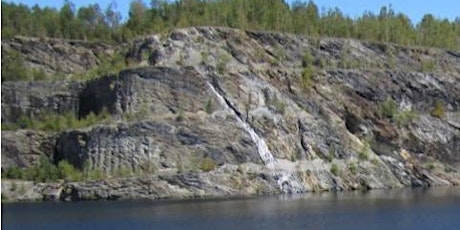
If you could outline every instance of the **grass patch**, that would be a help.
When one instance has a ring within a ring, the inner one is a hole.
[[[384,118],[394,118],[398,112],[398,106],[396,102],[390,97],[387,97],[386,100],[379,105],[378,112],[377,112],[379,117]]]
[[[97,115],[91,113],[83,119],[78,119],[73,112],[68,112],[63,114],[51,113],[46,113],[42,115],[38,118],[32,118],[24,116],[19,119],[16,123],[4,124],[1,125],[2,130],[6,130],[29,129],[47,131],[62,131],[68,129],[76,129],[91,126],[103,121],[108,122],[112,119],[112,117],[105,108],[102,112]]]
[[[60,161],[57,166],[52,163],[47,157],[41,156],[37,165],[32,166],[27,168],[21,168],[17,166],[11,167],[6,169],[5,173],[1,173],[3,178],[15,179],[19,179],[32,181],[39,182],[54,182],[60,179],[63,179],[69,181],[77,181],[82,179],[82,173],[66,161]]]
[[[408,123],[418,118],[418,112],[412,109],[399,111],[397,103],[390,97],[387,97],[387,98],[384,102],[380,103],[379,107],[377,111],[377,115],[381,118],[385,118],[393,120],[399,125],[403,125]]]
[[[206,113],[211,114],[213,112],[212,105],[212,98],[208,98],[208,99],[205,104],[204,108]]]
[[[219,74],[223,74],[227,72],[227,66],[230,60],[230,58],[227,54],[223,53],[222,53],[218,56],[217,65],[217,70]]]
[[[310,66],[303,68],[302,72],[301,73],[301,84],[303,88],[303,89],[308,90],[313,86],[313,79],[315,72],[316,72],[314,67],[310,65]]]
[[[431,111],[431,115],[438,118],[442,118],[444,116],[445,110],[444,105],[441,100],[440,102],[439,100],[435,102],[433,110]]]
[[[365,142],[363,146],[359,152],[358,155],[358,159],[362,160],[364,161],[369,159],[370,153],[370,147],[369,143]]]
[[[206,157],[201,160],[200,169],[205,172],[208,172],[214,170],[216,168],[216,164],[213,159],[209,158],[210,157]]]
[[[420,71],[424,73],[434,72],[433,71],[435,70],[436,66],[436,62],[433,60],[426,60],[428,61],[421,60],[420,63]]]
[[[330,171],[334,176],[338,176],[339,172],[339,170],[340,170],[338,165],[334,163],[331,165]]]
[[[350,172],[354,175],[358,172],[358,169],[356,163],[352,162],[348,164],[348,168]]]
[[[410,109],[411,110],[406,110],[398,112],[394,117],[394,119],[397,123],[399,125],[404,125],[412,121],[417,119],[419,117],[418,113],[414,110]]]
[[[95,79],[102,76],[113,75],[117,74],[119,72],[127,67],[125,61],[124,57],[122,53],[119,53],[111,57],[109,57],[101,58],[101,63],[95,67],[83,73],[81,73],[75,74],[71,76],[71,79],[76,80],[83,80],[85,81]]]

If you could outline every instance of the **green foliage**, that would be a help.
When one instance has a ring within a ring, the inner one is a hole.
[[[52,163],[46,156],[42,156],[39,160],[38,164],[27,168],[21,168],[16,166],[8,168],[2,174],[2,178],[30,180],[37,182],[54,182],[60,180],[64,180],[70,182],[88,180],[102,180],[107,178],[107,174],[99,169],[90,168],[88,160],[85,163],[82,170],[76,168],[66,160],[62,160],[58,162],[57,166]],[[114,170],[110,175],[117,177],[128,177],[134,175],[131,169],[125,166],[121,166]],[[153,162],[147,161],[148,163],[141,165],[141,175],[154,173],[157,170]],[[213,161],[205,158],[201,166],[203,171],[215,169],[215,165]]]
[[[1,174],[2,178],[22,179],[24,178],[24,170],[21,168],[17,166],[12,166],[14,167],[7,168],[4,173]]]
[[[284,115],[285,113],[286,108],[286,104],[282,101],[278,99],[279,100],[274,101],[273,105],[276,111],[279,113]]]
[[[214,170],[216,166],[216,164],[213,159],[206,157],[202,159],[200,165],[200,169],[205,172],[208,172]]]
[[[411,110],[404,110],[397,113],[394,117],[394,118],[398,125],[404,125],[410,122],[415,120],[419,117],[417,112],[415,110],[409,109]]]
[[[65,160],[59,162],[57,167],[58,167],[60,178],[61,178],[67,181],[81,181],[83,178],[83,173],[79,170],[77,169],[71,164],[67,161]]]
[[[308,51],[307,50],[302,58],[302,67],[306,68],[307,67],[312,66],[314,61],[314,56],[313,58],[312,54]]]
[[[128,121],[136,121],[146,119],[149,115],[149,111],[148,104],[145,102],[141,102],[141,104],[138,109],[138,110],[133,112],[131,111],[128,113],[123,114],[123,120]]]
[[[363,146],[360,151],[359,150],[358,157],[359,159],[364,161],[369,159],[370,152],[370,150],[371,152],[369,143],[365,142]]]
[[[426,61],[422,60],[421,59],[420,66],[421,64],[420,71],[425,73],[429,72],[433,72],[435,70],[436,66],[436,62],[434,60],[430,60]]]
[[[285,60],[289,57],[288,56],[286,52],[282,46],[280,45],[275,45],[274,49],[274,53],[277,59],[281,61],[284,60]]]
[[[102,112],[97,115],[91,113],[81,120],[77,118],[74,113],[70,112],[64,113],[65,114],[47,113],[43,114],[37,118],[32,118],[24,116],[19,119],[15,124],[10,124],[2,125],[2,130],[30,129],[36,130],[51,131],[62,131],[68,129],[72,129],[81,128],[89,126],[105,121],[107,122],[111,120],[111,116],[105,108]]]
[[[31,77],[29,72],[27,70],[24,65],[24,60],[22,56],[17,52],[11,52],[11,53],[2,57],[1,76],[1,81],[11,81],[30,80]]]
[[[132,176],[132,171],[129,167],[125,166],[122,165],[115,169],[113,173],[112,171],[112,175],[117,177],[120,178],[124,178]]]
[[[308,66],[303,69],[301,73],[301,84],[303,88],[303,89],[308,90],[313,86],[313,79],[315,72],[315,68],[312,66]]]
[[[211,114],[212,112],[212,98],[210,98],[206,101],[205,108],[206,113]]]
[[[201,64],[205,64],[204,65],[209,63],[209,52],[205,51],[202,51],[201,54]]]
[[[335,157],[335,147],[332,146],[328,151],[328,153],[326,157],[326,159],[328,162],[332,162],[332,161]]]
[[[433,110],[431,111],[431,115],[438,118],[442,118],[444,116],[445,110],[444,105],[442,101],[438,100],[437,102],[436,100]]]
[[[149,175],[154,173],[158,171],[158,169],[154,161],[152,160],[147,160],[143,162],[142,162],[140,166],[141,169],[143,174]]]
[[[281,114],[285,114],[285,112],[287,105],[275,95],[274,95],[273,99],[271,99],[268,103],[275,111]]]
[[[47,157],[41,156],[43,157],[40,157],[38,165],[33,166],[25,169],[23,173],[23,178],[20,179],[22,179],[31,180],[37,182],[50,182],[55,181],[60,178],[58,177],[60,176],[58,168],[53,164],[50,161]]]
[[[397,104],[391,97],[387,97],[385,101],[380,104],[378,109],[377,114],[380,118],[386,118],[394,120],[399,125],[404,125],[418,118],[418,112],[412,109],[399,110]]]
[[[387,99],[379,105],[378,114],[379,117],[384,118],[394,118],[398,112],[398,107],[397,103],[390,97],[387,97]]]
[[[68,1],[59,9],[35,6],[31,8],[22,4],[2,2],[2,39],[19,35],[38,37],[48,37],[89,40],[104,40],[120,42],[125,42],[136,36],[150,34],[154,32],[160,33],[179,27],[208,26],[220,26],[244,29],[287,32],[317,37],[323,36],[336,37],[349,37],[367,40],[394,43],[405,45],[431,46],[449,49],[460,49],[458,38],[460,24],[457,19],[453,21],[436,18],[430,14],[426,14],[419,23],[413,24],[408,17],[402,13],[396,13],[391,7],[383,6],[378,14],[367,12],[354,19],[346,15],[337,8],[325,9],[320,13],[317,5],[312,1],[295,1],[289,4],[284,0],[228,0],[200,1],[194,0],[167,1],[153,0],[149,7],[142,0],[133,0],[130,4],[129,15],[125,22],[121,22],[121,14],[115,10],[115,4],[110,4],[106,9],[102,9],[98,4],[92,4],[76,8],[72,2]]]
[[[338,176],[340,170],[338,165],[334,163],[332,163],[330,169],[330,171],[333,175]]]
[[[121,71],[122,70],[127,67],[125,63],[123,55],[119,53],[111,57],[109,57],[101,58],[101,63],[95,67],[83,73],[79,73],[71,76],[73,78],[71,79],[80,80],[86,80],[84,81],[95,79],[99,77],[110,75],[114,75]]]
[[[227,66],[230,60],[230,58],[227,54],[223,53],[222,53],[218,56],[217,65],[217,70],[219,74],[223,74],[227,72]]]
[[[346,47],[343,47],[340,53],[340,57],[338,65],[339,68],[347,69],[352,68],[352,63],[350,51],[348,46],[344,46]]]
[[[90,166],[89,161],[85,161],[83,168],[83,176],[85,180],[85,181],[90,180],[102,180],[107,178],[107,174],[106,173],[99,169],[90,168]]]
[[[82,180],[83,176],[82,172],[66,161],[64,160],[59,162],[57,168],[46,156],[41,156],[37,165],[32,166],[27,168],[21,168],[16,166],[8,168],[4,174],[1,176],[5,178],[18,179],[29,180],[37,182],[54,182],[59,179],[63,179],[67,181],[78,181]]]
[[[349,162],[348,169],[349,169],[351,173],[355,175],[358,171],[358,169],[356,163],[352,162],[350,164]]]

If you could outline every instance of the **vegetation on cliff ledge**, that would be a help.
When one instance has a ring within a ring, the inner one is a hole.
[[[42,8],[37,5],[31,8],[22,4],[2,2],[2,38],[12,37],[18,35],[37,37],[46,37],[87,40],[98,40],[122,42],[141,35],[164,32],[180,27],[203,26],[220,26],[252,30],[264,30],[285,32],[313,36],[320,36],[354,38],[366,40],[397,43],[403,45],[414,45],[438,47],[448,49],[460,49],[460,17],[453,21],[434,17],[432,14],[426,14],[419,23],[411,22],[407,15],[396,12],[390,7],[383,6],[379,13],[367,12],[354,19],[343,13],[339,8],[330,9],[320,12],[317,5],[312,1],[294,1],[291,5],[284,0],[180,0],[176,1],[150,0],[150,8],[141,0],[133,0],[130,5],[129,18],[125,21],[121,21],[121,14],[117,12],[115,4],[110,4],[106,9],[102,9],[98,4],[91,4],[85,7],[76,8],[71,1],[66,1],[62,8],[58,9],[46,7]]]

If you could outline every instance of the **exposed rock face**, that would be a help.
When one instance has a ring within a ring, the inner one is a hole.
[[[40,156],[45,156],[52,157],[54,153],[55,140],[52,135],[40,131],[26,130],[22,130],[18,131],[2,131],[1,155],[2,157],[2,169],[13,167],[13,166],[26,167],[36,164],[38,161]]]
[[[2,54],[5,58],[14,53],[21,55],[25,66],[32,69],[42,69],[47,75],[62,74],[66,75],[84,72],[100,64],[103,60],[103,59],[113,55],[118,50],[112,46],[107,44],[95,42],[89,42],[74,40],[50,39],[45,38],[41,39],[37,38],[15,37],[16,38],[2,40]]]
[[[460,181],[458,163],[460,159],[460,59],[458,53],[432,49],[411,48],[341,39],[312,39],[290,35],[250,32],[221,28],[206,28],[177,29],[164,39],[154,36],[134,41],[127,57],[152,66],[125,70],[114,76],[106,76],[68,89],[68,95],[79,95],[71,101],[55,102],[67,106],[65,110],[74,111],[81,117],[106,110],[113,115],[113,122],[77,130],[70,130],[54,135],[54,161],[65,159],[80,168],[99,170],[113,177],[104,181],[52,184],[60,189],[60,195],[52,197],[64,200],[216,196],[305,191],[391,188],[403,186],[424,186],[457,185]],[[27,83],[10,83],[2,86],[2,123],[4,108],[18,107],[21,112],[29,107],[48,108],[38,103],[28,107],[6,98],[13,98],[14,88]],[[14,141],[4,148],[3,142],[9,138],[2,135],[2,153],[14,160]],[[267,163],[256,138],[262,139],[273,159]],[[44,86],[33,86],[29,91],[43,91]],[[42,98],[53,98],[54,94],[39,93]],[[36,185],[35,191],[45,191],[42,185]],[[24,135],[18,130],[7,135]],[[41,138],[33,138],[33,142],[41,143]],[[431,63],[431,70],[426,71],[426,64]],[[28,150],[21,150],[19,155],[26,155]],[[205,166],[210,160],[212,167]],[[15,121],[10,117],[4,121]],[[307,68],[313,69],[310,75]]]
[[[1,120],[3,124],[15,122],[23,116],[36,118],[48,113],[54,113],[63,114],[69,112],[69,113],[78,114],[79,108],[79,101],[80,83],[72,81],[50,82],[36,81],[38,82],[6,82],[2,83],[2,115]]]

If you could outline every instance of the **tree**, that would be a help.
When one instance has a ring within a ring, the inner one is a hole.
[[[127,28],[137,35],[142,34],[148,29],[144,27],[146,22],[147,16],[147,8],[145,4],[144,4],[142,0],[133,0],[130,4],[129,14],[129,18],[126,25]]]
[[[75,33],[76,27],[72,26],[74,25],[74,19],[75,13],[74,15],[75,8],[74,4],[68,0],[66,0],[64,4],[61,8],[59,14],[59,23],[61,31],[62,36],[65,38],[76,38]]]

